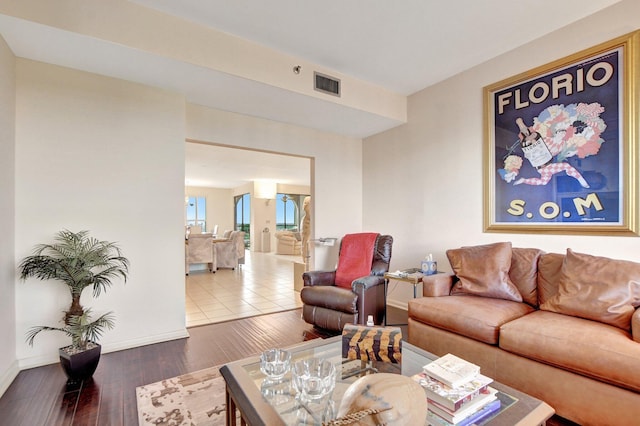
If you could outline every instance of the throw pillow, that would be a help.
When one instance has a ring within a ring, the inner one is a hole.
[[[509,272],[512,256],[512,247],[510,242],[497,243],[449,250],[446,253],[454,273],[459,279],[451,290],[451,294],[467,294],[522,302],[522,296],[509,277]]]
[[[628,331],[631,325],[631,318],[635,310],[640,304],[640,264],[631,261],[617,260],[573,252],[568,248],[560,273],[557,293],[541,305],[541,309],[593,320],[612,325]]]
[[[522,297],[524,302],[534,307],[538,306],[538,261],[543,252],[535,248],[518,248],[514,247],[512,250],[512,258],[509,273],[509,277],[518,290]]]

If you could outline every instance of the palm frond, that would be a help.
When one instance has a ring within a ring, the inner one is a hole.
[[[115,325],[115,318],[112,312],[107,312],[96,319],[92,321],[90,316],[91,310],[87,308],[83,315],[72,316],[69,321],[69,324],[62,327],[36,326],[29,329],[26,335],[26,342],[32,346],[35,338],[41,331],[57,331],[63,333],[71,338],[73,348],[81,350],[86,349],[89,341],[97,342],[100,338],[106,329],[113,329]]]
[[[64,333],[69,337],[73,338],[72,333],[67,328],[63,328],[44,326],[35,326],[30,328],[26,334],[26,342],[31,346],[33,346],[34,339],[40,332],[45,331],[58,331]]]
[[[126,282],[128,274],[129,261],[121,253],[120,249],[115,243],[98,240],[88,236],[88,231],[80,231],[76,233],[64,229],[56,235],[54,244],[41,244],[37,246],[33,255],[25,258],[19,265],[21,278],[35,277],[44,280],[52,279],[63,282],[71,288],[72,293],[80,293],[88,286],[94,286],[94,294],[98,295],[111,285],[111,279],[120,277]]]

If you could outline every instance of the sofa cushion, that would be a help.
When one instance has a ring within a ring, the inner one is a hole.
[[[628,331],[631,329],[631,319],[636,307],[640,306],[640,264],[628,261],[612,259],[573,252],[570,248],[567,252],[564,260],[559,278],[558,293],[541,305],[541,309],[598,321],[618,327]]]
[[[446,253],[453,271],[459,280],[453,286],[450,294],[468,294],[493,298],[503,299],[521,302],[522,296],[509,277],[509,270],[511,266],[512,252],[511,242],[498,243],[447,250]]]
[[[532,307],[523,303],[491,298],[468,295],[454,295],[445,297],[426,297],[410,300],[408,304],[409,308],[408,314],[410,318],[423,323],[477,340],[486,343],[494,345],[498,343],[500,326],[507,322],[520,317],[534,311]]]
[[[535,307],[538,306],[537,282],[538,260],[544,251],[533,248],[514,248],[512,250],[512,256],[509,274],[510,279],[517,288],[522,297],[523,301]]]
[[[537,311],[504,324],[500,330],[500,348],[521,356],[636,391],[640,391],[640,369],[637,368],[640,357],[640,344],[632,340],[629,333],[616,327],[593,321],[546,311]]]
[[[538,262],[538,303],[541,304],[553,297],[557,293],[558,287],[558,279],[564,259],[564,254],[552,253],[542,254]]]

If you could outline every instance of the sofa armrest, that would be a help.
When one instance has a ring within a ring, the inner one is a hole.
[[[303,280],[304,286],[318,286],[322,285],[327,286],[331,286],[335,285],[335,271],[310,271],[303,273]]]
[[[423,296],[428,297],[435,297],[448,296],[453,285],[454,281],[455,275],[450,273],[439,273],[431,275],[426,275],[422,278],[423,286]]]
[[[360,287],[362,291],[379,285],[383,285],[385,278],[381,276],[370,275],[355,279],[352,283],[352,290],[358,293]]]
[[[640,342],[640,308],[636,309],[632,317],[631,326],[633,340],[637,342]]]

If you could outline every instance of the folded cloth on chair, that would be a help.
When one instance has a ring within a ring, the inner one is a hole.
[[[371,271],[373,256],[376,240],[379,235],[378,233],[360,233],[356,234],[348,234],[343,237],[341,244],[340,253],[336,272],[335,285],[350,289],[352,281],[361,277],[370,275]]]

